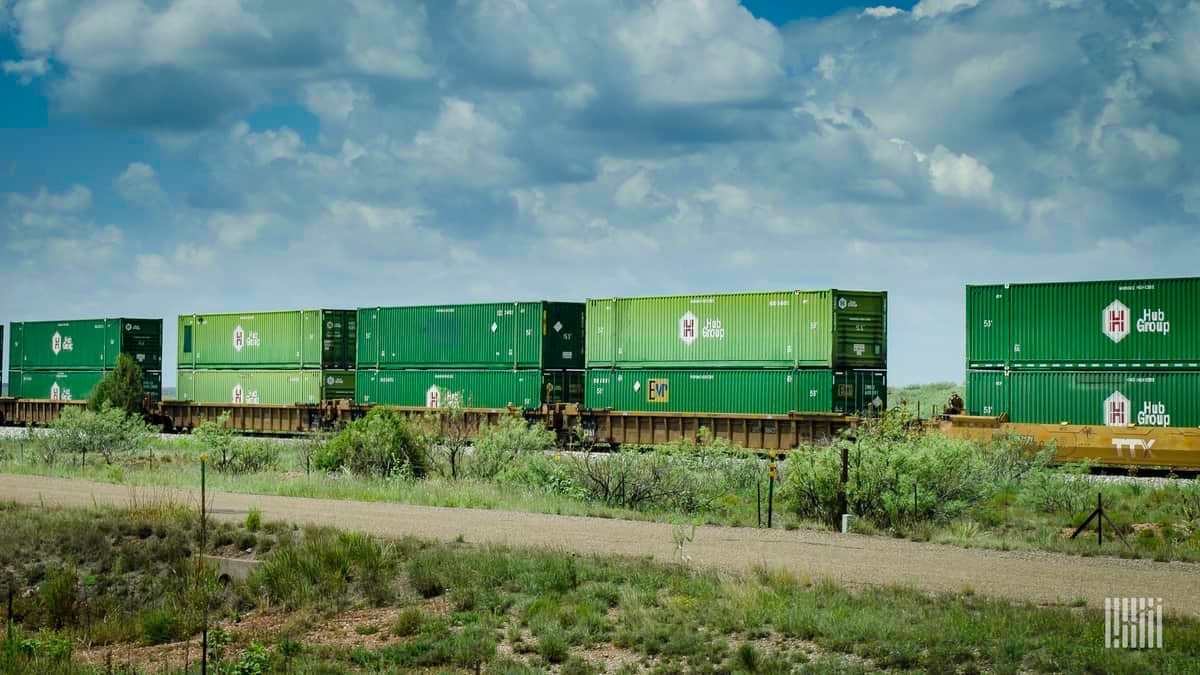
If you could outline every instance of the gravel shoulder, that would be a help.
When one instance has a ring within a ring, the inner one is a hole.
[[[1067,556],[1040,552],[1006,552],[923,543],[887,538],[803,530],[793,531],[705,526],[696,529],[694,540],[683,548],[690,563],[739,573],[761,564],[788,569],[800,577],[832,579],[850,585],[902,585],[927,591],[959,593],[969,589],[978,594],[1040,604],[1065,604],[1081,598],[1091,607],[1103,608],[1105,597],[1162,597],[1166,612],[1200,616],[1200,564]],[[216,518],[242,519],[251,508],[259,508],[264,519],[331,526],[388,537],[409,535],[448,541],[461,536],[468,542],[551,548],[582,553],[596,553],[675,560],[675,548],[670,524],[510,512],[226,493],[209,493],[212,512]],[[0,499],[35,505],[85,507],[95,505],[129,506],[135,501],[170,500],[198,505],[200,492],[162,488],[139,488],[80,480],[0,474]]]

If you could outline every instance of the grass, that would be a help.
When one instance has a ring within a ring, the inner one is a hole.
[[[615,655],[629,673],[640,667],[652,672],[862,672],[881,669],[921,673],[1004,672],[1106,673],[1189,672],[1200,649],[1200,621],[1176,616],[1166,617],[1162,650],[1105,650],[1102,613],[1077,606],[1045,607],[991,600],[969,593],[933,595],[896,587],[852,591],[829,580],[812,581],[763,567],[748,575],[730,575],[641,560],[504,547],[440,544],[414,539],[388,541],[322,528],[311,528],[282,539],[249,580],[225,587],[212,615],[225,626],[210,633],[225,672],[403,672],[598,673],[597,652]],[[40,573],[19,578],[23,590],[15,630],[21,649],[0,652],[0,672],[101,672],[71,662],[86,645],[173,641],[194,634],[194,627],[178,621],[200,600],[182,594],[146,613],[137,609],[146,599],[127,597],[137,584],[120,582],[127,576],[150,588],[171,588],[180,551],[170,548],[105,566],[130,536],[145,547],[140,530],[187,534],[189,526],[167,513],[150,517],[120,510],[42,510],[4,505],[0,510],[0,551],[16,551]],[[65,587],[108,609],[106,635],[80,616],[67,616],[57,629],[46,623]],[[314,640],[340,624],[339,611],[398,608],[386,631],[376,621],[358,625],[342,643]],[[238,622],[280,613],[285,620],[270,620],[271,630],[242,634]],[[79,571],[68,584],[52,571],[67,560]],[[24,527],[35,528],[45,536],[23,539]],[[293,532],[266,522],[263,531]],[[85,575],[98,577],[89,587]]]
[[[983,454],[983,446],[933,435],[916,439],[860,440],[863,471],[873,470],[871,458],[886,450],[898,458],[865,483],[869,488],[879,481],[875,519],[855,507],[854,530],[866,534],[901,536],[920,541],[1006,550],[1046,550],[1071,554],[1200,561],[1200,482],[1159,485],[1105,483],[1095,487],[1082,477],[1040,467],[1021,483],[1006,486],[968,465],[961,476],[946,473],[966,455]],[[278,442],[270,449],[276,468],[242,473],[208,472],[209,489],[239,493],[399,503],[681,523],[704,523],[731,526],[755,526],[759,516],[755,480],[760,477],[761,461],[700,452],[687,446],[668,450],[658,465],[639,466],[623,454],[633,480],[650,475],[666,466],[675,478],[661,486],[665,494],[674,490],[687,498],[664,499],[628,507],[619,499],[606,499],[588,491],[568,469],[571,457],[554,459],[537,452],[519,456],[493,477],[448,478],[435,473],[425,478],[370,478],[343,473],[308,472],[303,443]],[[196,488],[199,448],[194,438],[156,440],[153,457],[121,457],[112,466],[95,457],[82,466],[71,456],[49,465],[39,460],[25,439],[0,440],[0,470],[12,473],[88,479],[141,487]],[[797,507],[787,491],[796,459],[830,452],[819,448],[780,463],[784,481],[776,491],[775,527],[836,527],[826,514]],[[1070,541],[1063,533],[1083,521],[1094,503],[1095,490],[1103,491],[1108,512],[1127,536],[1128,544],[1111,536],[1099,547],[1092,532]],[[223,543],[257,551],[275,545],[258,535],[262,515],[251,510],[240,533]],[[960,477],[983,487],[966,498],[951,493]],[[623,477],[597,472],[596,484],[626,485]],[[828,510],[831,479],[824,482],[823,510]],[[929,489],[943,484],[951,498],[943,499]],[[915,388],[916,393],[936,390],[941,384]],[[891,513],[912,504],[914,513]],[[893,475],[902,466],[911,476]]]
[[[916,416],[919,410],[921,418],[928,418],[933,415],[940,413],[948,403],[952,393],[956,392],[965,397],[965,390],[964,385],[950,382],[942,382],[920,385],[911,385],[903,387],[888,387],[888,406],[893,408],[897,407]]]

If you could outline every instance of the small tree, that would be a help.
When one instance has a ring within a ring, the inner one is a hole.
[[[143,403],[145,395],[142,368],[128,355],[123,353],[118,355],[116,367],[107,373],[94,389],[88,402],[89,409],[99,411],[107,404],[130,413],[142,413],[144,409]]]
[[[52,431],[47,440],[51,457],[59,452],[76,453],[80,455],[81,465],[85,464],[87,453],[101,454],[110,465],[114,456],[120,454],[132,454],[147,448],[154,435],[153,429],[143,421],[140,415],[130,414],[121,408],[105,405],[98,411],[69,407],[65,408],[52,424]]]
[[[231,412],[223,411],[216,420],[206,420],[193,430],[193,436],[200,445],[215,456],[220,455],[218,469],[229,465],[234,448],[239,439],[234,430],[228,427]]]
[[[458,479],[460,472],[460,463],[470,443],[470,434],[469,421],[466,414],[461,392],[456,392],[446,396],[442,405],[430,414],[433,428],[438,430],[439,437],[434,444],[445,458],[451,478]]]

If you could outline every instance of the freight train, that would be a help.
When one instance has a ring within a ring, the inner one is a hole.
[[[886,410],[887,293],[832,290],[596,299],[581,303],[507,303],[179,316],[179,400],[154,400],[148,415],[165,429],[183,431],[229,410],[234,428],[250,433],[303,433],[337,427],[378,404],[418,415],[458,398],[474,424],[515,411],[556,431],[567,442],[581,433],[600,444],[654,444],[692,436],[702,427],[751,449],[784,450],[836,434]],[[1089,458],[1103,463],[1200,469],[1200,278],[966,287],[967,408],[928,422],[949,434],[981,438],[1000,433],[1017,433],[1037,443],[1054,441],[1062,459]],[[72,334],[70,349],[63,348],[70,321],[10,326],[10,378],[81,379],[79,364],[106,369],[115,352],[136,353],[153,380],[162,357],[153,355],[151,319],[77,322],[101,340],[73,369],[44,367],[82,342]],[[49,392],[31,396],[23,381],[0,404],[0,421],[11,424],[44,424],[71,402]],[[115,328],[137,324],[139,341],[131,341]],[[50,347],[26,344],[31,334]]]

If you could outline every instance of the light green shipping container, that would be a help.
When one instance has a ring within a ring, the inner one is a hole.
[[[276,405],[315,404],[328,400],[352,399],[354,395],[356,374],[354,370],[203,370],[179,369],[178,374],[177,399],[205,403]]]
[[[966,287],[968,369],[1003,368],[1041,370],[1200,370],[1200,278],[1118,280],[1110,281],[1014,284]]]
[[[793,412],[838,412],[850,414],[882,409],[886,404],[886,375],[878,372],[835,371],[826,369],[606,369],[588,369],[585,390],[585,405],[589,408],[603,408],[620,411],[639,411],[685,413],[783,415]],[[873,405],[878,397],[878,409]]]
[[[886,369],[887,293],[833,290],[795,291],[604,299],[587,300],[587,367],[650,368],[841,368]]]
[[[181,315],[178,319],[178,363],[181,368],[204,369],[249,369],[253,370],[318,368],[353,369],[358,316],[354,310],[313,309],[284,311]]]
[[[583,331],[584,305],[580,303],[534,302],[499,303],[373,308],[359,308],[358,313],[358,364],[360,368],[464,368],[577,370],[583,367]]]
[[[561,402],[562,397],[579,399],[583,373],[579,371],[556,371],[479,369],[465,370],[432,369],[428,370],[360,370],[355,401],[361,405],[386,405],[437,408],[454,401],[465,407],[478,408],[498,408],[515,407],[527,409],[537,408],[543,402]]]
[[[9,395],[18,398],[45,400],[64,400],[85,401],[89,399],[94,389],[109,371],[98,370],[46,371],[9,371]],[[162,386],[161,371],[143,371],[143,391],[154,400],[161,400]]]
[[[10,370],[100,370],[114,368],[119,354],[126,353],[144,370],[161,370],[162,356],[162,319],[111,318],[61,321],[15,322],[9,325],[9,350]]]
[[[967,407],[971,414],[999,415],[1007,412],[1011,422],[1017,423],[1160,427],[1200,427],[1200,372],[1180,371],[1103,372],[1013,371],[1006,376],[1003,371],[975,371],[968,373]],[[994,412],[984,412],[990,406]]]

